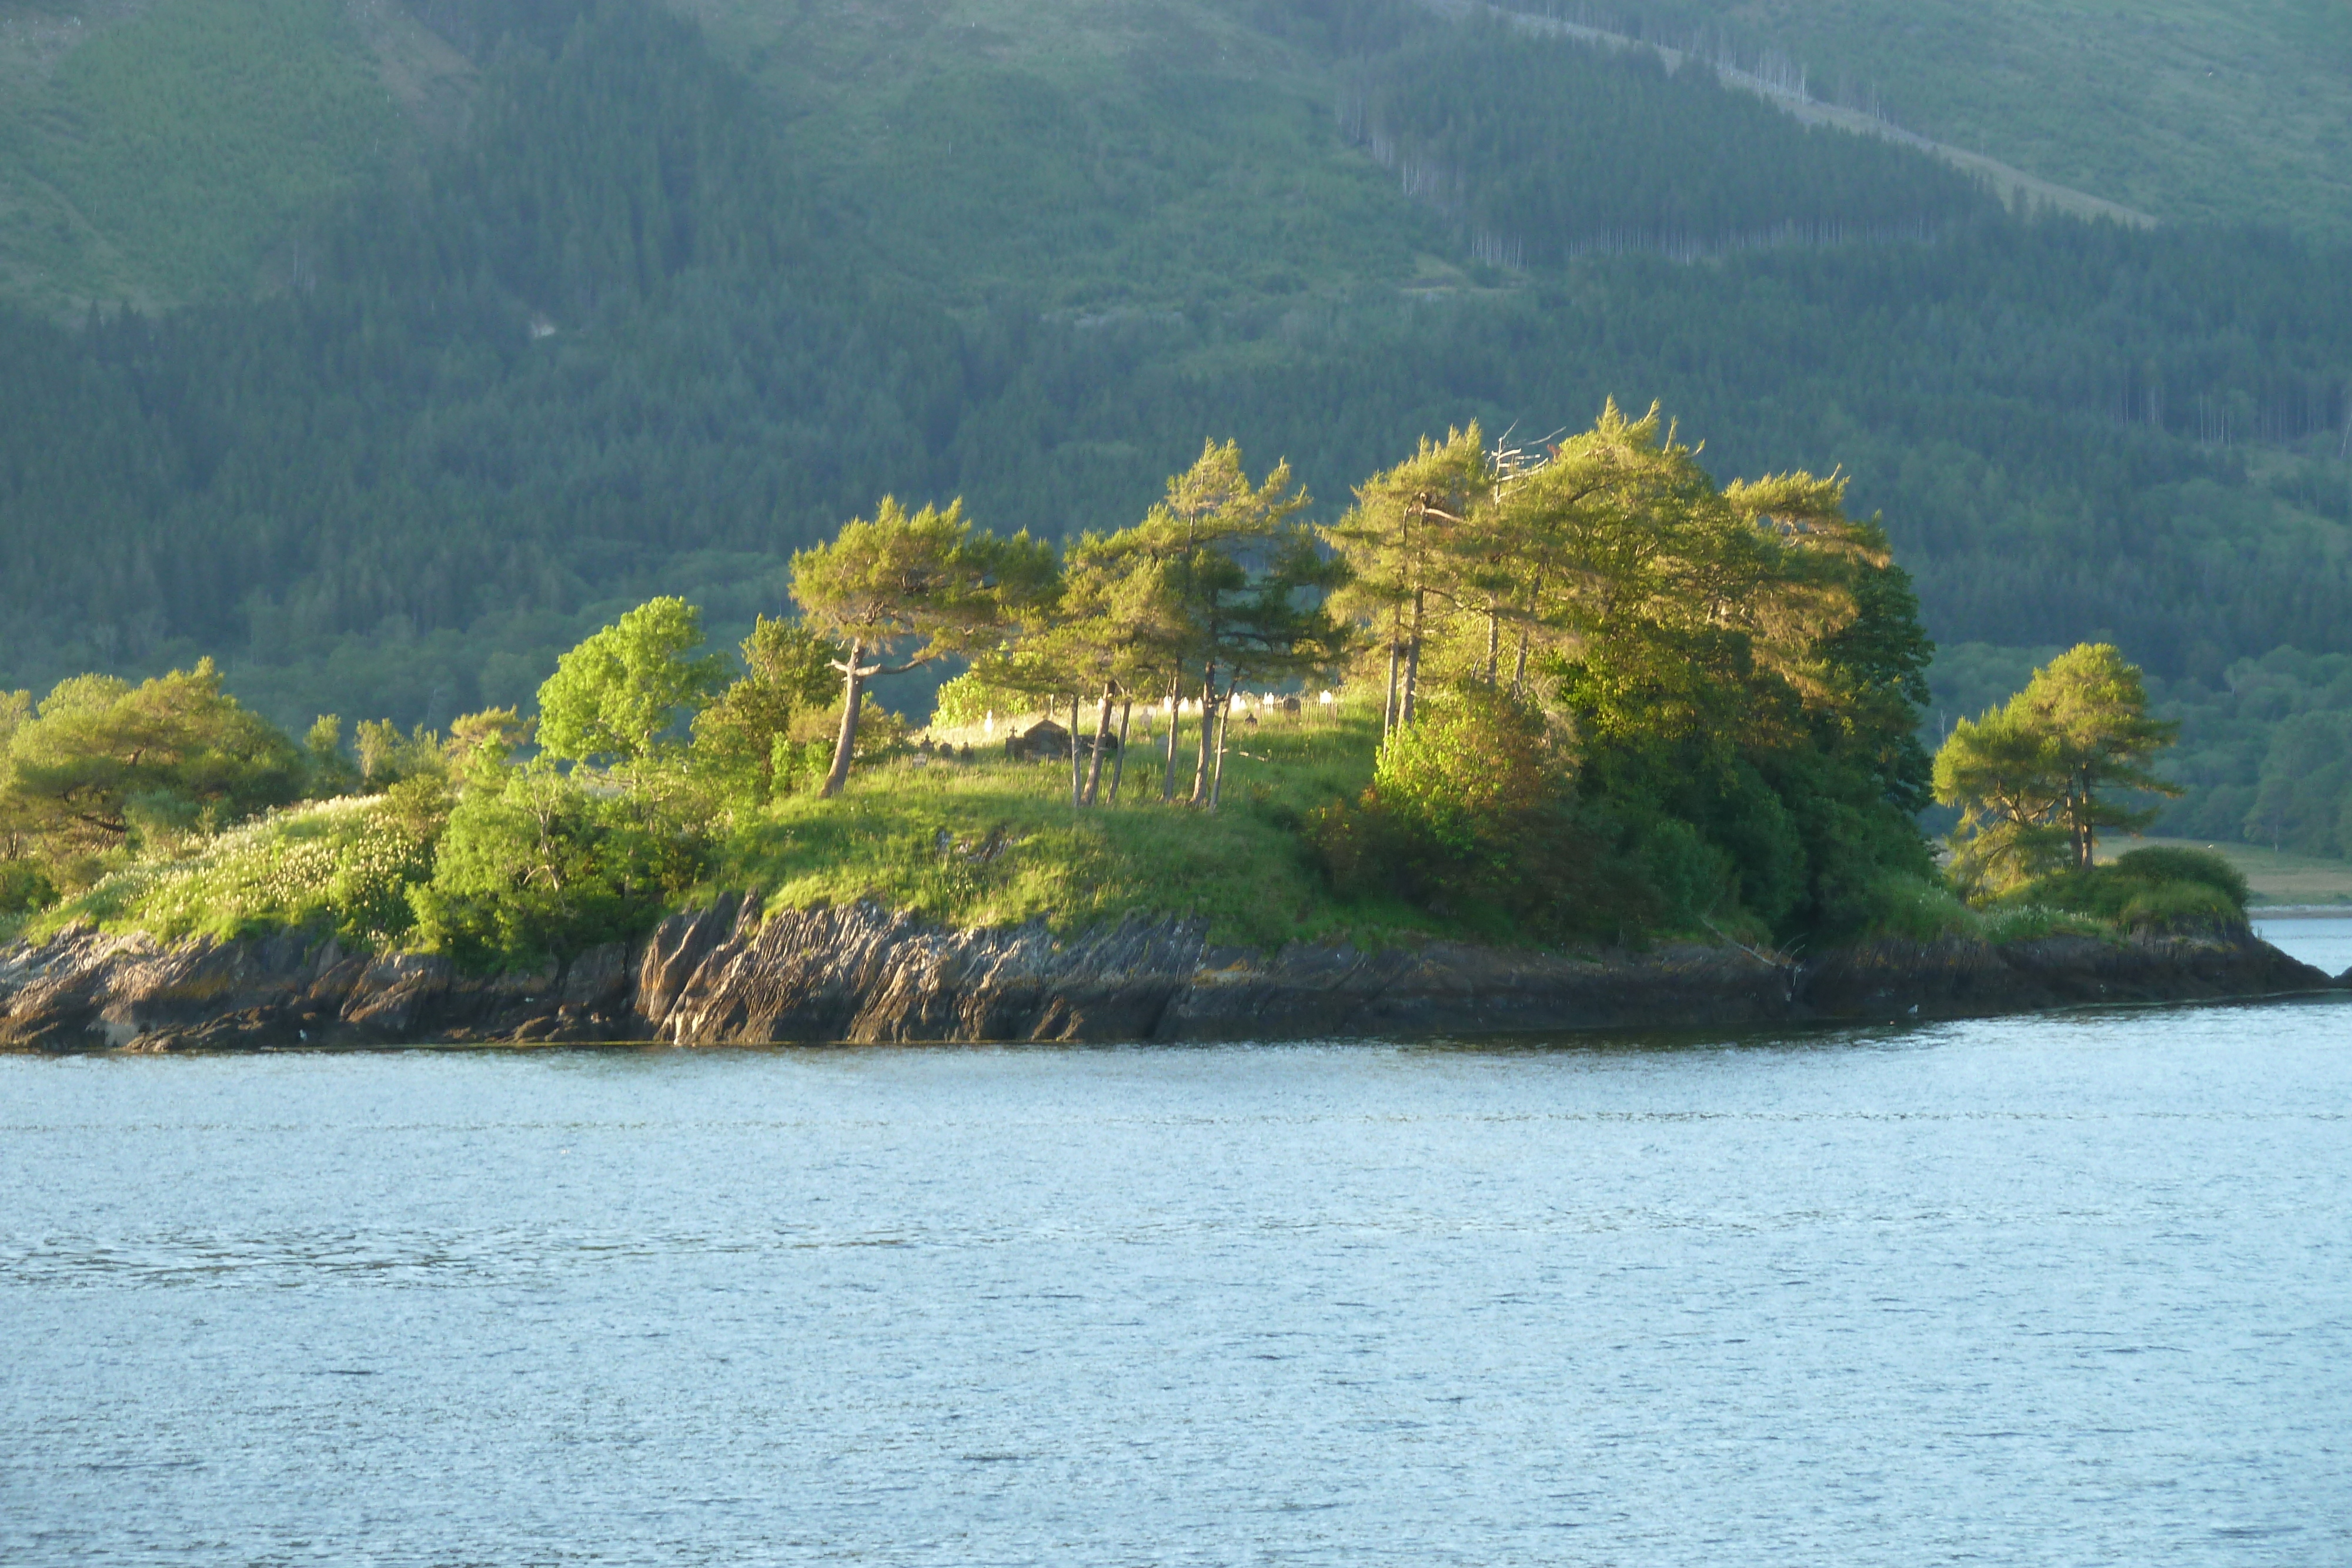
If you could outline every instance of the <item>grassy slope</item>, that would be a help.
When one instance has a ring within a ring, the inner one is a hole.
[[[1160,805],[1162,753],[1136,737],[1118,805],[1073,810],[1068,762],[1013,763],[987,751],[971,765],[894,761],[855,777],[844,799],[827,803],[804,793],[780,800],[766,820],[742,832],[714,876],[715,885],[761,888],[778,907],[866,898],[960,926],[1011,925],[1042,917],[1061,934],[1114,921],[1129,912],[1205,917],[1214,941],[1272,948],[1290,940],[1438,928],[1430,918],[1402,905],[1339,904],[1306,852],[1296,825],[1307,810],[1359,793],[1370,779],[1379,715],[1344,709],[1338,717],[1270,718],[1255,727],[1238,722],[1227,754],[1222,810],[1213,815]],[[1198,729],[1187,727],[1177,794],[1190,791]]]
[[[2168,218],[2272,221],[2337,237],[2352,233],[2352,6],[2342,0],[1668,0],[1662,12],[1720,19],[1807,62],[1815,95],[1834,98],[1842,77],[1858,87],[1874,84],[1889,117],[1918,133],[1982,152],[2046,178]]]
[[[1073,810],[1067,762],[1012,763],[992,747],[968,766],[892,760],[857,773],[840,800],[790,795],[738,824],[712,868],[709,888],[757,888],[773,909],[869,899],[961,927],[1045,921],[1065,936],[1138,913],[1205,918],[1213,941],[1272,948],[1292,940],[1436,934],[1442,924],[1402,904],[1336,901],[1296,830],[1305,811],[1360,791],[1370,776],[1378,714],[1307,715],[1237,727],[1227,755],[1223,810],[1213,814],[1160,805],[1159,754],[1138,739],[1119,804]],[[78,920],[173,940],[199,934],[225,939],[293,926],[345,925],[352,940],[379,944],[403,907],[400,882],[430,874],[430,861],[376,797],[299,807],[117,872],[90,890],[32,918],[0,923],[0,936],[45,936]],[[1188,727],[1178,793],[1189,790],[1198,731]],[[1509,941],[1508,929],[1469,933]]]

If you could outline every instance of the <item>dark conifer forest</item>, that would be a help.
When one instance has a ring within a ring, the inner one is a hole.
[[[0,309],[0,684],[37,689],[84,668],[142,674],[217,653],[233,690],[284,724],[328,711],[414,723],[526,698],[579,634],[648,591],[685,592],[726,630],[781,607],[786,559],[883,496],[964,503],[988,527],[1055,536],[1131,522],[1207,436],[1290,460],[1324,517],[1418,437],[1471,419],[1530,438],[1656,399],[1718,476],[1802,466],[1851,476],[1850,509],[1880,516],[1939,643],[2036,647],[2112,640],[2158,679],[2212,701],[2241,660],[2352,653],[2352,253],[2282,228],[2095,222],[2010,206],[1968,174],[1906,145],[1802,124],[1699,68],[1412,6],[1295,0],[1219,15],[1287,71],[1262,103],[1174,57],[1130,62],[1132,90],[1085,101],[975,70],[907,94],[879,145],[846,131],[824,87],[647,0],[411,5],[472,71],[466,114],[272,239],[268,286],[215,289],[167,308]],[[1224,127],[1255,113],[1305,151],[1295,172],[1237,161]]]

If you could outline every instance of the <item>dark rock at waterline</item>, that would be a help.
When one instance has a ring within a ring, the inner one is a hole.
[[[50,1051],[222,1049],[442,1042],[655,1040],[683,1045],[836,1041],[1319,1039],[1985,1016],[2074,1005],[2216,999],[2351,987],[2240,931],[2124,938],[2053,937],[1996,947],[1969,940],[1871,944],[1787,964],[1736,947],[1685,946],[1586,958],[1435,941],[1406,951],[1295,945],[1273,955],[1211,946],[1197,922],[1135,919],[1066,940],[1038,925],[957,931],[866,904],[763,913],[757,896],[728,894],[709,908],[673,916],[634,947],[613,944],[530,974],[466,975],[437,956],[356,954],[300,936],[171,945],[77,929],[0,953],[0,1044]]]
[[[1800,997],[1815,1017],[1832,1019],[1908,1016],[1915,1005],[1922,1018],[1980,1017],[2080,1005],[2151,1003],[2253,997],[2338,988],[2346,983],[2292,957],[2242,927],[2227,931],[2137,936],[2114,941],[2082,936],[2057,936],[1999,946],[1955,939],[1926,944],[1880,942],[1832,952],[1806,967]]]
[[[535,1039],[588,1040],[633,1038],[628,955],[618,944],[583,955],[564,970],[480,977],[460,975],[446,959],[430,956],[349,954],[336,943],[287,934],[226,943],[203,939],[168,946],[145,938],[69,930],[46,943],[0,953],[0,1043],[59,1051],[104,1047],[152,1051]]]

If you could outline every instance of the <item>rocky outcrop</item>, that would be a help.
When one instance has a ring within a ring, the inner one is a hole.
[[[446,959],[430,956],[353,954],[334,942],[289,934],[231,942],[199,940],[165,946],[142,936],[111,937],[84,929],[0,954],[0,1044],[51,1050],[112,1048],[152,1051],[485,1040],[600,1040],[635,1037],[629,953],[618,944],[585,953],[566,967],[488,977],[461,976]]]
[[[2139,936],[2118,941],[2067,935],[1993,946],[1978,941],[1948,940],[1931,944],[1879,943],[1837,951],[1806,967],[1797,995],[1811,1015],[1826,1019],[1875,1017],[1977,1018],[2082,1005],[2118,1005],[2220,999],[2324,990],[2346,986],[2352,974],[2338,978],[2301,962],[2240,928],[2234,931]]]
[[[1434,941],[1405,951],[1297,945],[1272,955],[1212,946],[1196,922],[1136,919],[1066,940],[1039,925],[955,931],[864,904],[766,915],[756,896],[729,894],[706,909],[673,916],[633,949],[612,944],[530,975],[466,976],[438,956],[358,954],[297,935],[171,946],[77,929],[0,954],[0,1044],[43,1050],[165,1050],[420,1043],[649,1040],[682,1045],[817,1042],[1303,1039],[1758,1025],[1816,1020],[1981,1016],[2080,1004],[2173,1001],[2317,990],[2342,984],[2240,931],[2110,941],[2065,936],[1993,947],[1981,943],[1875,944],[1796,964],[1735,946],[1679,946],[1586,958]]]

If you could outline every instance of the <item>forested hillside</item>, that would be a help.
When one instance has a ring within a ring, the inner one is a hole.
[[[142,674],[225,649],[232,687],[284,723],[323,710],[424,722],[526,696],[580,633],[648,591],[687,592],[726,631],[781,604],[784,559],[884,494],[966,503],[985,524],[1056,534],[1130,522],[1206,435],[1290,458],[1328,516],[1353,478],[1469,417],[1528,436],[1588,422],[1605,398],[1664,404],[1718,474],[1843,465],[1859,513],[1880,512],[1938,639],[2023,646],[2110,637],[2165,679],[2204,682],[2276,648],[2352,653],[2352,254],[2277,230],[2171,225],[2152,233],[2011,214],[1945,165],[1891,143],[1805,127],[1706,74],[1395,5],[1298,0],[1246,6],[864,8],[509,0],[411,5],[374,60],[439,61],[362,158],[320,141],[317,180],[272,179],[289,218],[240,253],[195,219],[156,218],[188,231],[187,305],[167,311],[0,315],[0,685],[37,686],[87,667]],[[60,57],[43,91],[70,85],[100,38]],[[110,275],[23,250],[52,282]],[[187,18],[165,0],[108,37]],[[246,287],[217,287],[230,255],[257,258]]]
[[[2012,163],[2042,178],[2175,221],[2271,222],[2343,240],[2352,234],[2352,8],[2336,0],[2142,0],[2131,5],[2090,6],[2074,0],[1506,0],[1512,10],[1573,19],[1718,57],[1816,100],[1864,110],[1912,132]]]

